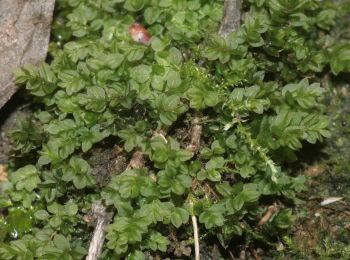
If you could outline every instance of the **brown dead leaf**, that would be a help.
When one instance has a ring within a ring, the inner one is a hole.
[[[310,176],[312,177],[317,176],[321,174],[325,171],[325,166],[321,164],[317,164],[313,165],[309,167],[305,170],[306,175]]]
[[[0,182],[4,182],[8,180],[8,178],[7,165],[1,164],[0,165]]]

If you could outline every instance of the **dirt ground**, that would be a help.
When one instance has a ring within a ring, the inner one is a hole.
[[[19,91],[0,111],[0,164],[7,164],[9,158],[8,155],[10,151],[11,147],[9,136],[10,132],[16,125],[19,118],[21,118],[29,113],[28,107],[28,103],[25,101],[23,92]]]

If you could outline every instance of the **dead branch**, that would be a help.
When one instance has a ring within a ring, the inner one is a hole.
[[[193,226],[194,238],[195,254],[195,260],[200,260],[200,253],[199,240],[198,227],[197,223],[197,219],[195,215],[192,215],[191,217]]]
[[[200,144],[202,131],[201,118],[201,114],[199,113],[197,113],[193,119],[192,122],[191,137],[191,141],[189,145],[187,146],[187,150],[191,151],[194,154],[198,153],[198,152],[200,148]]]
[[[198,153],[200,148],[200,144],[201,136],[202,132],[201,117],[202,116],[200,112],[196,112],[196,114],[193,119],[192,122],[191,137],[191,141],[189,145],[188,145],[186,149],[190,151],[194,154]],[[200,254],[199,239],[198,230],[197,219],[195,215],[191,216],[192,221],[194,236],[195,257],[195,260],[200,260]],[[192,189],[194,189],[196,185],[194,181],[192,184]]]
[[[225,0],[224,7],[224,14],[219,31],[219,35],[225,38],[231,33],[238,29],[240,25],[241,15],[242,0]]]
[[[92,206],[92,218],[96,219],[96,224],[92,239],[91,239],[89,247],[88,256],[87,254],[86,260],[98,260],[102,251],[103,244],[105,239],[105,227],[107,226],[111,219],[107,213],[106,214],[106,209],[102,204],[98,203],[93,203]]]
[[[276,204],[269,206],[268,209],[264,215],[261,219],[258,224],[258,226],[261,226],[265,224],[272,216],[274,214],[277,212],[278,208],[277,204]]]

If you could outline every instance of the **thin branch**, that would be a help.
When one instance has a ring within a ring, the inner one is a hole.
[[[93,236],[90,242],[88,254],[86,258],[86,260],[98,260],[100,257],[102,250],[103,245],[105,238],[105,228],[108,224],[111,218],[110,218],[106,212],[106,209],[102,204],[98,203],[93,203],[92,206],[92,215],[94,219],[95,217],[96,223],[95,229],[93,235]]]
[[[224,7],[224,14],[219,31],[219,35],[225,38],[231,33],[238,29],[240,25],[241,15],[242,0],[225,0]]]
[[[195,215],[192,215],[191,217],[193,226],[194,238],[195,254],[195,260],[200,260],[200,254],[199,239],[198,230],[197,219]]]
[[[278,208],[277,204],[276,204],[269,206],[268,209],[264,215],[261,219],[258,224],[258,226],[261,226],[265,224],[273,215],[274,214],[277,212]]]
[[[202,131],[201,117],[201,113],[197,112],[195,116],[192,121],[191,137],[191,141],[189,145],[187,146],[187,150],[188,150],[194,153],[192,154],[197,154],[200,148],[200,144]]]

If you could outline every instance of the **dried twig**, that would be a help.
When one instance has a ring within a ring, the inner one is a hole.
[[[158,137],[162,138],[165,143],[168,143],[168,140],[166,138],[167,133],[163,130],[158,130],[153,132],[153,137],[159,136]]]
[[[258,255],[255,249],[249,248],[248,249],[249,251],[254,258],[256,260],[261,260],[260,256]]]
[[[197,113],[193,119],[192,121],[191,140],[190,144],[187,146],[187,150],[191,151],[194,154],[198,153],[198,152],[200,148],[200,143],[202,131],[201,118],[201,114],[199,113]]]
[[[208,193],[209,197],[210,195],[212,196],[214,200],[218,201],[220,199],[218,195],[217,194],[208,183],[205,183],[203,188],[206,193]]]
[[[195,215],[192,215],[191,219],[192,219],[193,228],[194,236],[195,255],[195,260],[200,260],[200,256],[199,243],[199,237],[198,230],[197,219]]]
[[[321,206],[325,206],[331,204],[335,202],[337,202],[343,199],[343,197],[331,197],[324,199],[320,204]]]
[[[264,215],[261,219],[258,224],[258,226],[261,226],[265,224],[272,216],[274,214],[277,212],[278,208],[277,204],[275,202],[275,204],[268,207],[268,209]]]
[[[219,35],[223,37],[227,37],[228,35],[236,30],[237,30],[240,25],[241,16],[241,12],[242,0],[225,0],[224,7],[224,14],[219,31]]]
[[[187,146],[187,150],[191,151],[194,155],[195,154],[199,151],[201,135],[202,131],[202,126],[200,123],[200,118],[198,115],[194,117],[192,121],[191,140],[190,144]],[[198,230],[197,219],[195,215],[191,216],[193,227],[194,238],[195,254],[195,260],[200,260],[200,254],[199,239]],[[192,184],[192,189],[194,190],[198,183],[195,180]]]
[[[86,260],[96,260],[100,258],[100,256],[102,249],[105,237],[105,228],[108,224],[110,220],[110,216],[106,213],[106,209],[102,204],[98,203],[93,203],[92,206],[92,217],[96,220],[96,224],[92,239],[91,238],[88,254],[86,258]]]
[[[244,249],[245,250],[241,250],[239,256],[239,260],[246,260],[246,250]],[[231,259],[236,259],[234,257]]]
[[[127,167],[128,171],[130,169],[136,168],[140,168],[144,167],[144,162],[143,153],[140,151],[135,151],[133,154],[131,159]]]
[[[8,180],[8,176],[7,165],[1,164],[0,165],[0,183],[3,182],[7,181]]]

